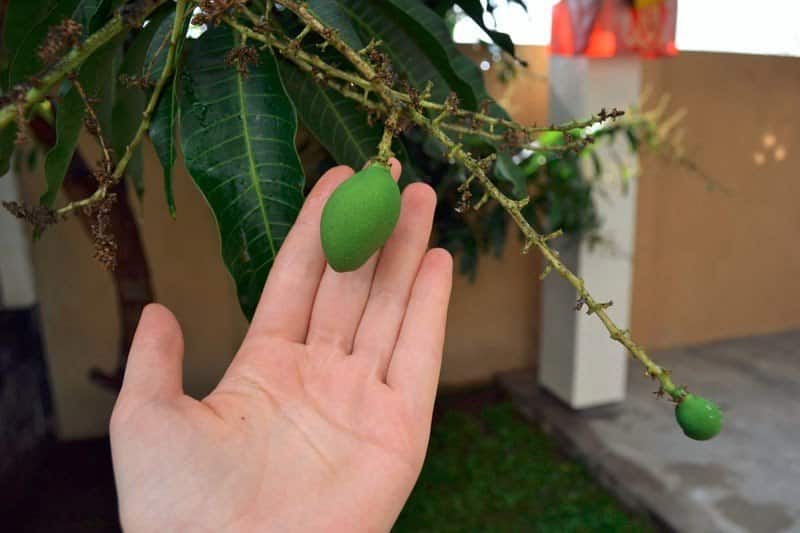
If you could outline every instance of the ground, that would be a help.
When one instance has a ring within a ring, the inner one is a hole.
[[[690,391],[715,400],[723,411],[723,431],[711,441],[699,442],[686,438],[675,423],[672,404],[654,399],[655,383],[643,377],[638,365],[630,364],[627,399],[622,404],[575,412],[537,387],[535,374],[527,370],[501,376],[501,381],[512,394],[520,410],[547,428],[562,450],[580,458],[596,478],[631,506],[647,510],[663,527],[683,533],[777,533],[800,532],[800,364],[800,330],[798,330],[660,351],[652,355],[669,369],[680,384],[688,383]]]
[[[561,456],[553,440],[517,414],[509,403],[494,389],[483,389],[443,396],[438,400],[429,453],[421,478],[395,528],[397,532],[531,531],[544,532],[620,532],[651,531],[652,527],[642,516],[631,517],[613,497],[592,480],[585,467]],[[116,504],[108,441],[102,440],[53,444],[37,473],[9,505],[1,529],[18,533],[49,533],[57,523],[59,533],[108,532],[119,531],[116,519]]]
[[[630,517],[616,499],[594,482],[583,465],[563,458],[550,438],[539,429],[521,418],[509,402],[486,406],[480,414],[448,412],[434,426],[428,457],[419,481],[395,528],[396,532],[462,532],[466,531],[517,532],[629,532],[652,531],[653,527],[642,517]]]

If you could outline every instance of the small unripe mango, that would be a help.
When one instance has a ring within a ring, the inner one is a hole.
[[[718,407],[708,400],[699,396],[688,394],[680,400],[676,408],[676,419],[686,435],[695,440],[707,440],[712,438],[720,432],[722,424],[722,414]]]
[[[546,131],[540,134],[536,139],[542,147],[550,147],[559,146],[564,144],[564,134],[560,131],[555,130],[553,131]]]
[[[337,187],[331,195],[323,208],[320,230],[323,250],[328,262],[335,271],[342,272],[357,270],[386,242],[394,229],[400,214],[401,200],[399,188],[387,167],[379,164],[374,164],[358,172]]]

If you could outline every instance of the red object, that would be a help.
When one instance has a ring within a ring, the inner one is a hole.
[[[551,50],[553,54],[570,56],[579,55],[598,58],[606,58],[633,54],[648,58],[676,55],[675,35],[677,0],[640,0],[633,2],[629,0],[562,0],[553,7]]]

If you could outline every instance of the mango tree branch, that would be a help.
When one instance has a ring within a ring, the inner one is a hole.
[[[524,216],[521,210],[524,204],[508,197],[492,182],[479,162],[452,140],[439,128],[435,127],[427,117],[413,109],[409,109],[409,115],[414,122],[427,130],[448,149],[450,155],[472,173],[493,199],[500,203],[513,219],[526,237],[526,246],[534,245],[540,251],[552,268],[575,288],[579,296],[579,301],[586,305],[589,313],[597,316],[609,332],[611,338],[620,343],[628,350],[630,354],[644,365],[647,375],[659,380],[662,390],[677,401],[685,395],[685,390],[676,386],[669,377],[669,372],[651,360],[644,349],[633,341],[628,331],[618,327],[605,311],[609,304],[597,301],[586,288],[583,280],[566,267],[548,243],[548,236],[541,235],[533,228]]]
[[[588,313],[596,315],[608,331],[611,338],[624,346],[632,356],[645,367],[646,375],[659,381],[661,390],[671,396],[673,400],[679,401],[687,394],[684,388],[676,386],[671,379],[668,371],[651,360],[644,349],[633,341],[629,332],[618,327],[604,310],[611,304],[597,301],[585,286],[584,281],[576,275],[560,260],[557,252],[550,247],[547,241],[550,237],[539,234],[530,224],[521,212],[529,199],[514,200],[505,195],[488,177],[486,166],[482,161],[478,161],[445,133],[441,121],[449,115],[466,116],[462,110],[450,111],[447,103],[432,105],[412,105],[410,96],[393,90],[376,73],[372,65],[340,38],[335,30],[327,27],[312,14],[303,4],[290,0],[283,0],[283,4],[335,48],[354,66],[369,85],[369,89],[380,96],[385,105],[373,103],[372,110],[395,113],[402,104],[402,112],[416,124],[426,130],[444,145],[449,155],[464,166],[488,193],[496,201],[507,211],[526,237],[526,249],[534,246],[542,253],[550,268],[555,270],[577,290],[580,305],[587,305]],[[334,70],[317,57],[311,59],[298,52],[283,54],[305,70],[318,69],[329,75]],[[586,121],[577,121],[547,128],[553,130],[566,131],[573,128],[586,126],[613,117],[604,111],[597,117],[593,117]],[[533,131],[512,122],[472,113],[473,117],[478,116],[489,124],[506,125],[521,131]],[[253,32],[258,40],[282,50],[276,39]],[[239,31],[245,29],[229,17],[225,21]],[[423,111],[439,111],[436,119],[428,118]],[[348,89],[342,93],[357,100],[361,97]]]
[[[154,0],[149,2],[136,20],[126,19],[123,14],[119,11],[102,27],[70,51],[34,84],[30,84],[29,88],[19,87],[23,92],[20,97],[0,108],[0,129],[4,128],[14,121],[19,111],[26,115],[32,106],[44,100],[52,88],[76,70],[98,49],[112,40],[131,24],[138,24],[167,0]]]
[[[399,102],[426,110],[438,112],[443,120],[438,124],[443,128],[464,134],[475,135],[496,142],[514,142],[515,147],[522,148],[529,147],[548,152],[564,152],[580,150],[592,141],[589,137],[573,139],[561,146],[536,147],[532,145],[537,134],[549,131],[566,131],[578,128],[585,128],[602,122],[609,118],[616,118],[623,113],[615,109],[609,112],[604,111],[587,119],[542,127],[526,127],[512,121],[493,117],[477,112],[449,108],[444,104],[431,101],[418,95],[413,97],[409,94],[390,88],[379,79],[370,65],[366,77],[372,76],[372,82],[357,73],[349,72],[332,66],[317,56],[309,53],[296,46],[290,37],[281,38],[272,33],[256,31],[237,21],[232,16],[226,15],[221,19],[237,32],[249,39],[260,42],[275,49],[282,55],[307,72],[312,73],[316,70],[322,72],[329,78],[337,79],[362,91],[356,99],[365,107],[382,106],[368,97],[370,93],[376,92],[376,86],[382,87],[390,99],[383,101],[390,105]],[[516,135],[506,135],[494,132],[495,126],[502,127],[517,133]],[[249,20],[259,22],[258,17],[245,8],[241,8]],[[347,96],[353,98],[354,92],[346,87],[339,87],[339,92],[348,91]]]
[[[162,90],[174,73],[175,53],[182,29],[186,11],[187,0],[177,0],[175,17],[164,67],[145,108],[139,125],[132,139],[126,147],[125,152],[108,180],[104,181],[92,195],[81,200],[71,202],[65,206],[57,210],[57,215],[64,216],[77,209],[91,206],[105,199],[109,189],[121,180],[137,146],[141,143],[148,129]]]

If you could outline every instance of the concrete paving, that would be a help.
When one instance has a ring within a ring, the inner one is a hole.
[[[638,364],[631,363],[627,398],[622,404],[576,412],[537,387],[532,371],[511,372],[500,377],[501,384],[510,392],[523,413],[539,421],[561,441],[567,451],[582,458],[598,478],[631,506],[645,509],[666,528],[682,532],[800,532],[800,331],[790,332],[663,351],[652,355],[661,364],[674,370],[675,382],[690,384],[690,390],[718,402],[725,415],[723,432],[712,441],[696,442],[684,437],[674,420],[672,403],[654,399],[655,383],[643,377]]]

